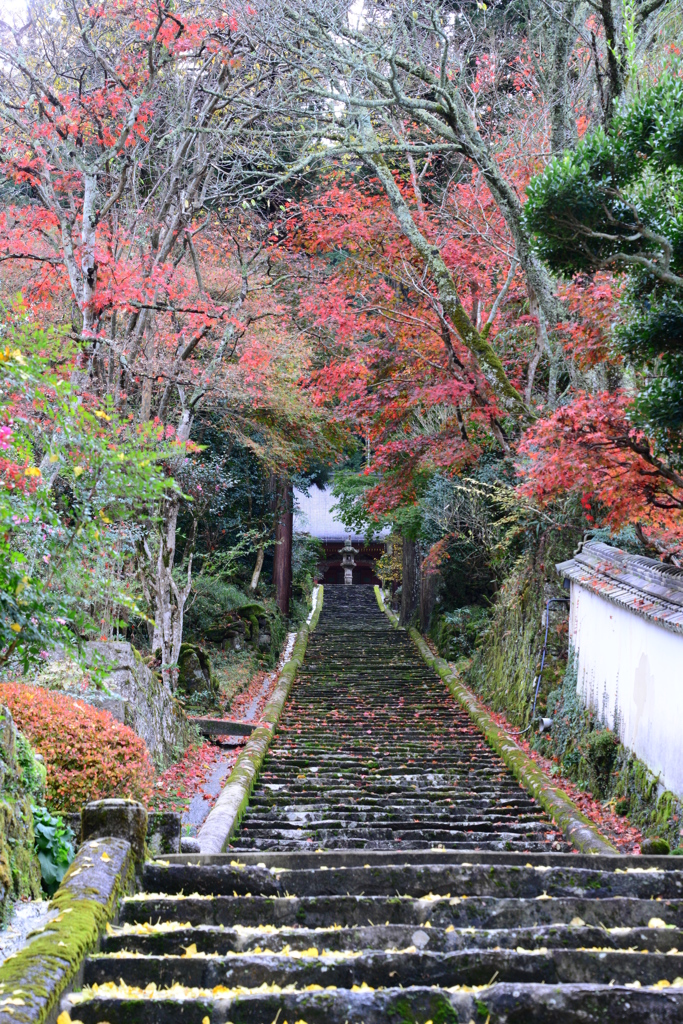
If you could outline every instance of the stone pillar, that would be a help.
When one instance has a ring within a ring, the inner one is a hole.
[[[105,837],[114,837],[127,840],[131,845],[136,867],[136,872],[140,872],[146,856],[146,842],[148,819],[147,812],[143,805],[133,800],[121,799],[104,799],[90,802],[82,810],[82,842]]]

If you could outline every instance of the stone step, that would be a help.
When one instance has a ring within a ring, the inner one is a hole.
[[[393,836],[383,839],[372,837],[366,839],[352,838],[346,839],[343,834],[335,836],[312,833],[309,837],[304,833],[290,838],[255,838],[250,840],[247,835],[242,841],[241,850],[267,852],[300,850],[304,847],[313,848],[324,842],[326,849],[340,851],[353,850],[378,851],[393,851],[402,838]],[[492,839],[475,838],[468,841],[450,842],[450,846],[455,850],[465,853],[487,851],[509,852],[514,851],[541,852],[547,848],[547,839],[535,841],[524,839]],[[427,837],[417,837],[412,835],[405,845],[414,849],[427,850],[444,848],[437,837],[430,833]],[[552,844],[559,849],[568,849],[567,844]]]
[[[149,862],[144,866],[143,881],[146,889],[153,892],[215,894],[243,894],[316,896],[397,894],[417,899],[431,893],[456,896],[492,896],[530,899],[587,895],[597,898],[621,896],[643,899],[683,899],[683,869],[642,869],[629,867],[610,870],[574,867],[569,856],[566,866],[557,866],[451,863],[429,863],[428,854],[424,864],[376,864],[294,869],[246,864],[227,856],[199,866],[190,864]]]
[[[149,894],[122,901],[120,921],[126,924],[153,924],[159,920],[229,928],[237,925],[247,927],[266,926],[295,928],[360,927],[386,923],[416,927],[430,923],[433,928],[474,928],[478,930],[532,928],[583,920],[588,926],[610,928],[619,927],[646,928],[653,919],[670,927],[683,927],[683,900],[667,900],[608,897],[597,900],[592,896],[573,896],[534,900],[484,896],[461,897],[433,896],[420,900],[390,895],[378,896],[272,897],[250,896],[184,895],[180,898]]]
[[[392,986],[392,978],[401,978],[401,985],[472,986],[486,986],[494,976],[502,982],[557,984],[585,983],[654,985],[663,980],[673,983],[679,977],[683,987],[683,953],[618,950],[602,947],[583,949],[471,949],[445,953],[420,950],[412,943],[406,949],[357,951],[256,953],[248,952],[233,955],[207,954],[195,955],[193,949],[181,956],[129,955],[124,952],[85,958],[83,983],[87,986],[121,982],[127,985],[144,988],[150,983],[165,989],[177,984],[193,988],[213,989],[217,986],[257,988],[261,985],[294,986],[301,989],[313,984],[348,989],[365,984],[374,989]]]
[[[393,830],[418,830],[426,825],[451,831],[459,829],[487,834],[505,826],[513,833],[530,833],[547,830],[547,824],[533,819],[521,822],[517,819],[511,817],[502,821],[498,818],[478,819],[443,820],[434,814],[418,818],[391,817],[382,827],[387,827]],[[295,811],[290,814],[249,816],[246,823],[242,825],[242,834],[247,823],[251,832],[255,829],[286,829],[312,826],[318,828],[358,828],[372,823],[373,819],[370,813],[354,814],[350,813],[338,818],[318,818],[312,811],[308,812]]]
[[[623,950],[635,949],[666,953],[683,949],[683,930],[676,927],[647,928],[588,926],[577,917],[574,924],[558,923],[547,925],[489,929],[436,927],[430,922],[428,928],[407,924],[395,924],[317,928],[264,926],[228,928],[171,921],[149,925],[118,926],[102,938],[101,953],[108,954],[122,952],[158,956],[182,956],[193,943],[199,953],[215,954],[288,950],[305,951],[315,948],[320,952],[401,949],[414,946],[421,951],[445,953],[481,949],[541,949],[572,949],[585,948]]]
[[[569,985],[497,984],[479,990],[449,991],[423,986],[388,988],[381,992],[337,990],[306,992],[249,991],[236,993],[200,992],[191,1000],[178,993],[151,992],[146,995],[124,992],[117,997],[103,993],[75,1007],[83,1024],[98,1024],[105,1020],[110,1024],[202,1024],[207,1016],[212,1024],[270,1024],[273,1020],[304,1021],[309,1024],[375,1024],[436,1021],[452,1024],[477,1020],[515,1024],[597,1024],[617,1021],[621,1024],[679,1024],[683,1019],[683,988],[658,990],[584,984]]]

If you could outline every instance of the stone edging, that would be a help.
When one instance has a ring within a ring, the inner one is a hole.
[[[534,760],[524,753],[509,734],[498,725],[469,690],[461,684],[444,659],[434,656],[417,630],[412,628],[408,631],[426,663],[432,667],[443,680],[454,697],[464,708],[484,735],[489,744],[501,757],[517,779],[535,798],[561,829],[567,839],[582,853],[615,855],[619,852],[597,829],[593,823],[583,814],[563,791],[553,786]],[[380,609],[385,612],[394,626],[398,626],[398,619],[385,605],[378,586],[374,587]]]
[[[81,847],[50,904],[50,909],[59,911],[58,916],[36,932],[23,949],[7,958],[0,966],[0,1024],[50,1024],[58,1014],[60,1000],[78,979],[84,957],[97,948],[100,936],[109,921],[115,918],[121,897],[134,890],[134,862],[131,845],[124,839],[107,837],[87,842]]]
[[[319,586],[316,603],[309,621],[304,624],[299,632],[290,658],[282,669],[274,691],[265,707],[262,722],[252,733],[237,761],[216,803],[198,834],[201,854],[218,854],[224,851],[247,806],[251,793],[260,772],[262,764],[271,742],[297,671],[303,661],[309,633],[317,624],[323,604],[323,587]]]

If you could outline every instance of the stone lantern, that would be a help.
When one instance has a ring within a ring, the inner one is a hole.
[[[350,538],[347,538],[341,550],[342,558],[342,565],[344,572],[344,584],[351,585],[353,581],[353,569],[355,566],[354,554],[359,552],[351,546]]]

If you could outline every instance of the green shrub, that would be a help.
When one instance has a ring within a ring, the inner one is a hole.
[[[65,825],[60,816],[52,816],[46,808],[33,806],[34,840],[35,848],[40,865],[43,887],[48,896],[52,896],[61,882],[75,855],[73,844],[75,837],[71,829]]]
[[[324,549],[322,544],[319,540],[308,535],[296,533],[293,538],[292,555],[292,581],[293,593],[295,600],[306,600],[311,591],[319,562],[324,558]]]
[[[463,657],[469,657],[475,650],[488,625],[489,613],[486,608],[476,605],[470,605],[434,616],[430,631],[430,635],[437,645],[440,655],[453,661]]]
[[[239,587],[216,576],[200,575],[193,580],[193,592],[185,613],[184,624],[186,636],[202,636],[208,629],[222,621],[226,613],[250,603],[254,597],[248,597]]]

